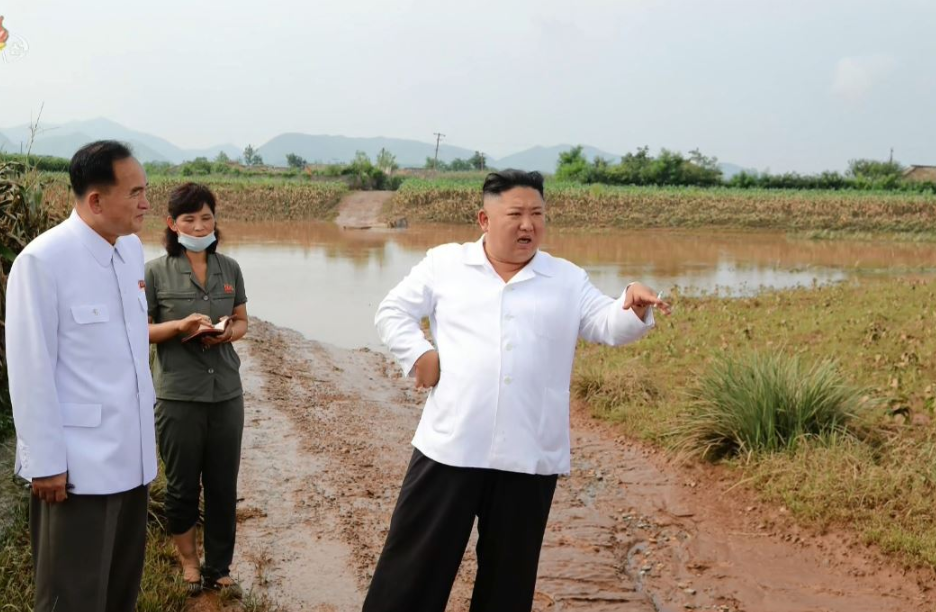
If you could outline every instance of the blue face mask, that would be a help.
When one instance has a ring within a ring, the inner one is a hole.
[[[215,233],[213,232],[203,237],[197,237],[191,236],[178,232],[178,238],[179,244],[189,251],[194,252],[200,252],[204,251],[212,245],[216,240]]]

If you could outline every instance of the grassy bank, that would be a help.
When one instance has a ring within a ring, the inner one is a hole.
[[[702,298],[685,300],[676,296],[674,316],[660,319],[655,333],[631,348],[581,347],[574,377],[574,393],[590,405],[596,416],[618,422],[627,433],[665,447],[681,443],[678,433],[698,413],[692,399],[693,390],[719,356],[734,356],[743,364],[754,349],[771,354],[797,356],[803,364],[816,364],[830,357],[838,363],[837,375],[842,383],[863,389],[874,406],[856,426],[857,437],[841,436],[811,439],[780,452],[749,455],[729,461],[740,478],[748,479],[765,497],[786,505],[800,520],[822,527],[839,524],[858,531],[862,537],[907,561],[936,568],[936,518],[932,501],[936,496],[936,426],[932,423],[936,390],[936,326],[936,281],[899,279],[770,293],[747,299]]]
[[[6,512],[4,523],[0,528],[0,597],[3,611],[24,612],[32,610],[33,590],[31,556],[28,533],[28,492],[10,476],[12,468],[5,460],[2,465],[5,484],[0,490]],[[142,590],[137,607],[137,612],[180,612],[185,611],[188,597],[178,574],[174,551],[164,528],[164,518],[162,514],[163,483],[161,479],[152,488],[146,557]]]
[[[30,612],[32,608],[34,594],[32,578],[31,555],[28,532],[28,516],[29,494],[19,480],[12,478],[12,442],[0,442],[0,468],[3,474],[0,486],[0,552],[0,610],[7,612]],[[167,532],[163,505],[165,481],[161,474],[151,488],[150,511],[144,572],[136,612],[184,612],[190,609],[204,610],[221,609],[221,606],[192,605],[201,599],[190,599],[182,581],[172,542]],[[223,607],[248,612],[274,612],[278,608],[264,596],[249,593],[239,605]]]
[[[885,192],[773,190],[716,188],[634,187],[615,187],[549,182],[547,186],[547,216],[551,225],[572,227],[667,228],[697,228],[701,227],[773,229],[801,233],[811,232],[815,235],[869,232],[895,233],[903,236],[932,235],[936,228],[936,195]],[[408,179],[389,203],[384,215],[389,219],[405,217],[412,223],[473,223],[480,203],[481,180],[434,180]]]
[[[315,182],[296,180],[264,178],[238,178],[217,176],[203,177],[173,177],[155,176],[150,178],[148,196],[155,214],[161,214],[165,212],[169,194],[175,187],[190,179],[210,186],[217,199],[219,216],[223,219],[251,222],[267,221],[330,220],[336,216],[339,202],[348,189],[342,182]],[[54,184],[47,190],[45,201],[51,208],[58,210],[71,207],[71,196],[66,175],[56,175]]]

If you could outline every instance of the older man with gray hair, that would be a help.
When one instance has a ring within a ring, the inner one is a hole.
[[[16,434],[16,473],[31,482],[30,524],[36,587],[35,612],[133,612],[139,591],[145,552],[148,485],[156,476],[154,412],[155,397],[149,366],[149,347],[142,246],[137,236],[148,208],[146,173],[127,147],[115,141],[98,141],[82,147],[71,159],[69,170],[75,205],[70,218],[32,241],[15,260],[8,280],[6,328],[10,386]]]

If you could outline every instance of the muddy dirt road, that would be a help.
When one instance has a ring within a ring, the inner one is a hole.
[[[652,451],[620,437],[608,426],[591,420],[580,407],[573,411],[573,475],[560,479],[541,559],[535,611],[636,612],[702,610],[761,612],[866,612],[936,610],[932,575],[902,572],[844,536],[808,534],[793,527],[781,508],[762,507],[707,468],[678,468]],[[247,339],[238,345],[248,395],[240,494],[238,547],[234,573],[245,585],[267,594],[287,610],[333,611],[358,610],[379,553],[411,449],[409,444],[423,401],[382,354],[365,350],[349,351],[314,343],[293,332],[254,319]],[[448,608],[452,611],[467,610],[474,564],[470,547]]]
[[[392,196],[394,192],[390,191],[354,191],[344,197],[339,205],[339,214],[335,222],[340,226],[346,229],[367,229],[387,226],[386,222],[381,222],[379,217],[383,206]]]

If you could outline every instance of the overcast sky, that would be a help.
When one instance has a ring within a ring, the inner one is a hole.
[[[891,147],[903,163],[936,164],[936,0],[400,0],[162,2],[5,0],[0,11],[10,35],[28,43],[26,55],[0,62],[0,128],[27,123],[44,101],[44,121],[56,123],[102,116],[189,148],[225,143],[260,145],[281,132],[399,137],[430,141],[435,130],[447,134],[446,142],[499,157],[538,144],[585,143],[619,154],[643,145],[686,151],[695,147],[724,161],[770,171],[840,169],[854,157],[886,158]]]

